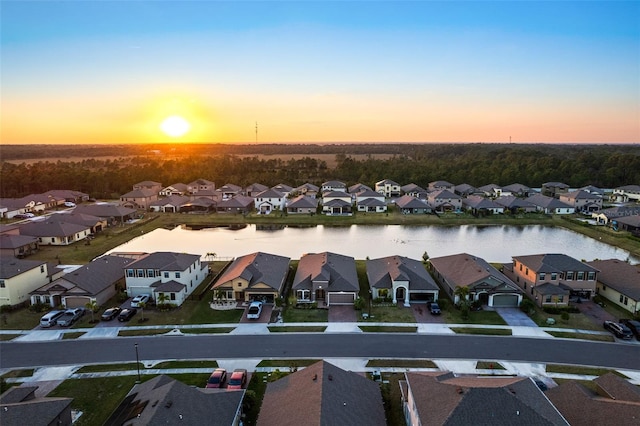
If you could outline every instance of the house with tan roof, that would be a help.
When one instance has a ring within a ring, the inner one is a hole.
[[[354,257],[329,252],[305,254],[301,258],[292,285],[292,292],[296,299],[297,303],[303,304],[308,303],[315,303],[327,305],[352,305],[357,298],[360,289]]]
[[[596,289],[597,294],[607,299],[621,308],[633,314],[640,314],[640,266],[631,264],[617,259],[611,259],[607,260],[594,260],[586,264],[598,270]]]
[[[457,376],[448,372],[405,372],[405,380],[399,382],[402,397],[401,401],[407,425],[416,426],[427,425],[462,426],[475,425],[549,425],[566,426],[570,424],[546,397],[530,377]]]
[[[523,297],[522,292],[514,282],[483,259],[466,253],[434,258],[430,258],[430,267],[436,279],[455,304],[460,302],[459,295],[455,294],[456,288],[466,286],[469,290],[469,300],[491,307],[518,307]]]
[[[268,383],[257,421],[257,426],[288,426],[311,425],[359,426],[386,426],[385,411],[379,385],[363,375],[339,368],[325,361],[320,361],[273,382]]]
[[[222,299],[244,301],[260,300],[269,303],[274,303],[277,298],[281,297],[289,270],[290,258],[262,252],[256,252],[235,259],[231,264],[217,280],[212,287],[217,296],[220,295]]]
[[[412,303],[424,303],[437,301],[439,297],[439,288],[421,261],[395,255],[366,261],[366,272],[373,299],[383,298],[381,299],[391,298],[394,304],[401,302],[407,307]]]

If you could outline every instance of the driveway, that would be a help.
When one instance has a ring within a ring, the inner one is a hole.
[[[574,306],[578,307],[583,314],[588,318],[596,325],[601,326],[605,320],[609,321],[613,321],[617,322],[618,318],[606,311],[604,308],[592,301],[586,301],[584,300],[579,303],[575,303]]]
[[[411,304],[411,308],[416,321],[416,323],[428,323],[443,324],[445,323],[444,318],[440,315],[434,315],[430,314],[429,309],[429,304],[422,303],[420,304]]]
[[[358,322],[358,316],[360,312],[354,309],[353,305],[348,305],[344,306],[340,305],[329,305],[328,322]]]
[[[516,326],[535,327],[539,327],[536,323],[523,312],[518,308],[493,308],[505,321],[509,326]]]

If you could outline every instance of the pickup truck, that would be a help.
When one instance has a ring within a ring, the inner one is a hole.
[[[84,313],[84,308],[75,308],[73,309],[67,309],[62,316],[59,317],[57,321],[57,325],[64,327],[69,327],[79,319]]]

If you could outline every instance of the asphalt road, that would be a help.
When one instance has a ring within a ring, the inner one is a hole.
[[[266,335],[169,336],[121,337],[110,339],[80,339],[43,342],[0,342],[0,368],[34,367],[136,361],[134,343],[138,343],[139,360],[184,359],[232,359],[255,358],[262,359],[309,358],[397,358],[498,360],[524,362],[571,364],[625,369],[640,370],[640,345],[620,343],[583,341],[571,339],[541,339],[506,336],[417,335],[409,333],[307,334],[282,333]]]

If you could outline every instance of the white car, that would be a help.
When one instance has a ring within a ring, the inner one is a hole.
[[[64,203],[64,206],[67,207],[76,207],[76,204],[72,202],[67,201],[67,202]]]
[[[262,306],[263,306],[262,302],[257,301],[253,301],[250,305],[247,312],[247,319],[259,319],[260,316],[262,311]]]
[[[135,308],[139,308],[141,303],[147,304],[148,303],[150,299],[150,295],[146,294],[142,294],[142,295],[135,296],[132,300],[131,305],[131,307]]]

